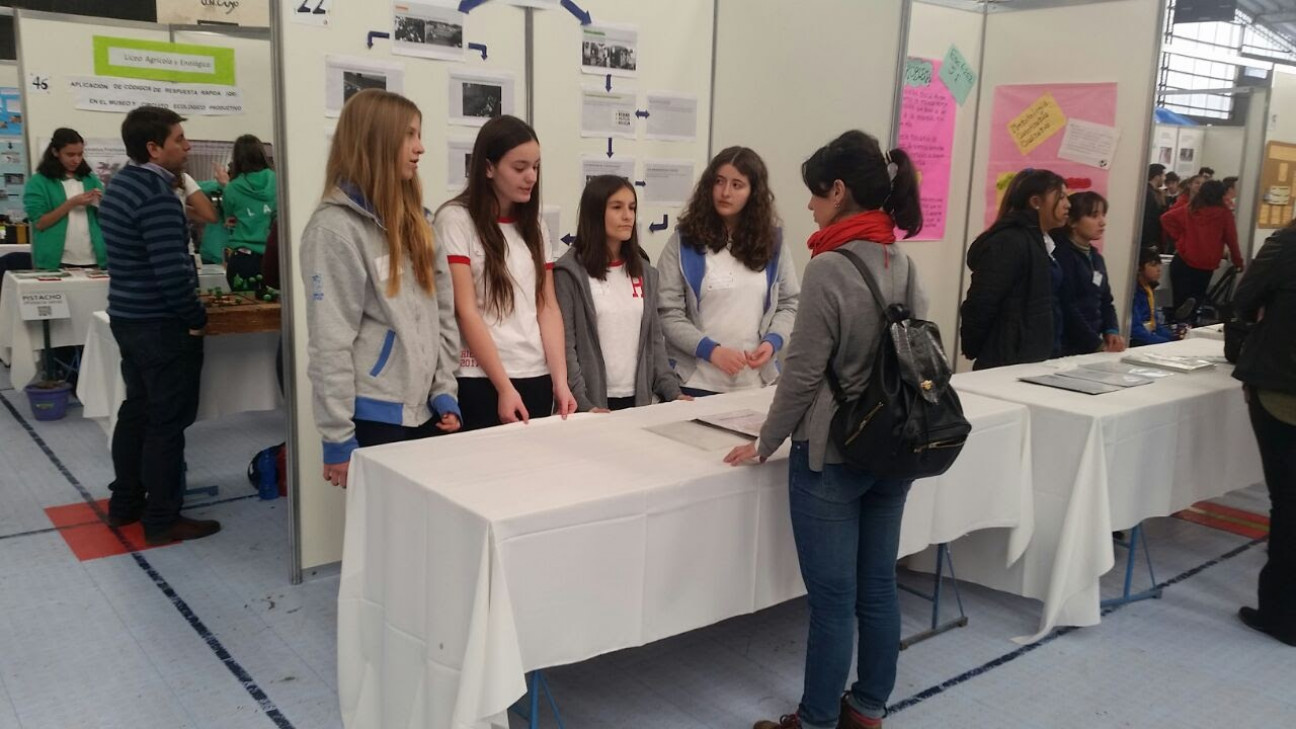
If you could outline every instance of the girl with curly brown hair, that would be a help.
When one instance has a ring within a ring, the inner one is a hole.
[[[659,261],[661,284],[659,309],[671,363],[680,376],[685,394],[697,396],[763,387],[778,378],[776,355],[790,339],[800,290],[790,255],[783,250],[779,223],[765,165],[756,152],[744,147],[730,147],[720,152],[708,165]]]

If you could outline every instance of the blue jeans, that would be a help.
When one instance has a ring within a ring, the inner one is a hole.
[[[810,613],[804,691],[798,713],[802,723],[814,726],[835,726],[840,712],[840,702],[852,659],[852,641],[858,623],[858,674],[848,700],[864,716],[882,717],[895,682],[900,636],[900,618],[895,573],[902,514],[911,481],[881,480],[850,466],[825,464],[822,473],[810,470],[808,443],[798,440],[792,444],[789,472],[791,518],[800,567],[807,588]]]

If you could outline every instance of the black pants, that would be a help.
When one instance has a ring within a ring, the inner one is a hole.
[[[246,291],[255,290],[256,286],[251,283],[255,277],[262,274],[262,265],[263,255],[243,249],[227,249],[226,268],[227,282],[231,291]]]
[[[355,436],[360,446],[365,447],[422,439],[444,434],[440,429],[435,427],[439,420],[436,416],[418,427],[409,427],[359,419],[354,420],[355,428]]]
[[[628,409],[635,407],[635,397],[632,396],[618,398],[614,397],[608,398],[608,409],[612,411],[616,411]]]
[[[1259,576],[1259,611],[1265,621],[1285,636],[1296,637],[1296,427],[1278,420],[1263,407],[1256,392],[1250,392],[1250,417],[1259,447],[1266,482],[1271,502],[1268,559]]]
[[[0,256],[0,287],[2,287],[6,272],[11,270],[16,271],[32,270],[33,266],[33,261],[31,253],[11,253]]]
[[[1173,304],[1176,309],[1180,306],[1190,297],[1195,298],[1199,307],[1206,303],[1208,289],[1214,272],[1193,268],[1183,261],[1181,257],[1176,256],[1171,262],[1170,271],[1173,296]]]
[[[111,328],[121,353],[121,367],[127,395],[119,409],[111,446],[115,478],[111,485],[110,516],[140,517],[146,533],[157,533],[170,527],[179,515],[184,495],[184,466],[185,430],[196,419],[203,354],[203,337],[190,335],[187,326],[178,321],[134,321],[113,319]]]
[[[458,379],[459,391],[459,403],[463,416],[463,432],[499,425],[498,394],[488,378],[462,378]],[[553,413],[554,405],[551,376],[546,375],[540,377],[510,380],[520,394],[530,419],[546,417]]]

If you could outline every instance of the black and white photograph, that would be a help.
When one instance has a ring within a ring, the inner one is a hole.
[[[515,84],[513,76],[505,73],[470,71],[452,71],[449,75],[448,97],[449,123],[468,126],[480,126],[492,118],[514,114]]]
[[[25,175],[18,173],[4,173],[4,183],[6,186],[21,185],[25,184]]]
[[[404,65],[397,63],[334,55],[327,55],[325,61],[325,116],[337,117],[346,101],[360,91],[368,89],[378,89],[400,94],[404,94]]]
[[[468,179],[471,166],[474,139],[448,139],[446,143],[447,153],[446,181],[448,189],[456,191],[463,189]]]
[[[397,11],[393,17],[393,37],[392,50],[393,54],[454,61],[463,60],[465,14],[459,12],[455,4],[442,5],[427,3],[401,3],[394,6]]]
[[[387,79],[384,75],[355,71],[344,71],[343,76],[343,97],[344,103],[357,93],[367,89],[387,90]]]
[[[636,28],[628,26],[591,25],[583,27],[581,54],[583,73],[610,74],[616,76],[637,76],[638,60],[638,32]]]
[[[498,85],[483,83],[463,83],[463,111],[465,116],[476,117],[487,119],[498,117],[502,115],[502,88]]]

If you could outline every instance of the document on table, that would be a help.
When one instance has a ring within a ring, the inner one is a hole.
[[[1150,367],[1143,367],[1118,361],[1088,363],[1082,366],[1083,369],[1126,375],[1132,375],[1145,378],[1156,379],[1175,376],[1176,372]]]
[[[1096,395],[1121,391],[1123,387],[1104,384],[1076,378],[1057,375],[1041,375],[1020,378],[1020,381],[1091,395]]]
[[[706,426],[725,431],[751,439],[759,438],[761,429],[767,417],[766,413],[752,410],[741,410],[697,418],[693,421]]]
[[[713,452],[722,451],[751,442],[750,438],[730,431],[703,424],[694,420],[684,420],[644,428],[645,430],[673,441],[690,446],[702,451]]]
[[[1151,379],[1136,375],[1114,373],[1088,369],[1084,366],[1073,369],[1057,372],[1059,376],[1067,377],[1124,388],[1146,385],[1153,383]]]
[[[1216,366],[1210,361],[1202,358],[1166,355],[1147,352],[1130,354],[1122,358],[1122,362],[1143,366],[1155,367],[1178,372],[1193,372],[1212,369]]]

